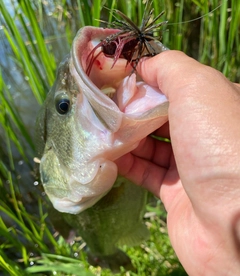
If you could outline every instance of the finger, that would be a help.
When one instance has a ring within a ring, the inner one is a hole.
[[[170,143],[163,142],[149,136],[148,136],[140,142],[140,143],[136,149],[132,151],[132,154],[136,156],[152,162],[153,163],[157,165],[165,168],[169,168],[171,155],[172,155],[172,148]]]
[[[156,131],[152,134],[158,137],[170,139],[169,126],[169,122],[166,122],[163,126],[156,130]]]
[[[166,51],[152,58],[144,59],[140,60],[137,70],[142,77],[145,82],[155,87],[158,87],[169,99],[175,100],[179,95],[179,89],[192,82],[190,81],[196,78],[200,64],[195,60],[189,57],[182,52],[178,51]],[[185,76],[181,79],[181,74]],[[180,83],[178,80],[180,79]]]
[[[115,161],[119,169],[119,174],[125,177],[130,180],[137,185],[141,186],[145,188],[158,197],[160,196],[160,191],[161,185],[166,175],[167,169],[154,164],[151,162],[138,157],[130,153],[129,153]]]

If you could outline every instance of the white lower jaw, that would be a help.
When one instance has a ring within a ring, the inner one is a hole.
[[[73,214],[77,214],[92,206],[105,195],[108,191],[105,193],[97,196],[91,197],[87,197],[83,198],[79,201],[78,202],[74,202],[66,198],[67,199],[54,199],[50,196],[49,196],[55,209],[59,211],[60,212]]]

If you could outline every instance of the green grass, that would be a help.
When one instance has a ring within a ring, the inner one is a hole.
[[[34,117],[30,120],[32,124],[27,123],[25,106],[22,111],[20,101],[27,101],[31,99],[29,105],[34,105],[37,110],[44,100],[47,92],[54,82],[57,65],[63,56],[69,51],[71,43],[78,29],[85,25],[100,26],[99,18],[111,22],[112,16],[104,6],[110,9],[118,8],[137,23],[141,21],[144,6],[141,0],[131,1],[107,1],[93,0],[91,7],[86,0],[71,1],[59,0],[52,1],[52,7],[45,1],[9,1],[11,9],[10,14],[5,1],[0,0],[1,49],[5,51],[4,61],[0,60],[1,67],[0,76],[0,133],[1,137],[0,152],[0,275],[2,270],[3,275],[26,275],[34,273],[38,275],[112,275],[110,271],[92,267],[88,265],[83,247],[83,242],[80,238],[73,244],[66,243],[63,238],[55,233],[48,219],[47,209],[48,201],[40,185],[32,185],[38,178],[37,166],[32,162],[34,155],[33,131]],[[223,72],[230,80],[239,82],[240,76],[240,46],[239,37],[240,7],[236,1],[224,1],[212,0],[208,1],[186,0],[173,1],[169,0],[152,0],[156,15],[165,10],[162,20],[167,20],[168,24],[162,29],[162,41],[168,48],[182,50],[199,61],[214,67]],[[159,202],[156,207],[147,206],[152,215],[145,219],[151,233],[150,239],[140,246],[133,248],[122,248],[128,253],[137,269],[136,273],[127,274],[123,272],[118,275],[185,275],[171,247],[167,233],[165,219],[166,215],[162,206]],[[63,50],[56,51],[56,45],[60,50],[64,43]],[[30,91],[26,95],[25,90]]]

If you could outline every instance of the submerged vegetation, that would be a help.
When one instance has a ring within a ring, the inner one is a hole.
[[[53,229],[48,219],[47,209],[48,201],[38,181],[37,165],[33,161],[35,149],[33,139],[33,130],[36,113],[43,102],[49,89],[54,82],[57,65],[60,61],[69,51],[71,43],[78,29],[85,25],[99,26],[102,22],[94,19],[99,19],[111,22],[113,18],[111,10],[116,8],[124,13],[138,25],[141,21],[145,5],[142,0],[130,1],[105,1],[95,0],[91,1],[83,0],[74,1],[58,0],[45,1],[11,0],[0,0],[0,56],[0,134],[1,138],[0,153],[0,275],[28,275],[34,273],[38,275],[111,275],[110,271],[92,267],[88,265],[85,252],[85,244],[80,238],[69,244],[57,233]],[[237,1],[217,0],[203,1],[191,0],[153,0],[155,16],[166,10],[160,20],[169,22],[162,29],[161,35],[163,44],[172,49],[182,50],[192,57],[221,71],[231,80],[239,83],[240,77],[240,6]],[[160,201],[156,204],[148,204],[145,221],[151,233],[150,239],[139,247],[129,248],[123,248],[132,259],[136,272],[122,272],[118,275],[186,275],[178,261],[169,242],[165,223],[166,215]]]

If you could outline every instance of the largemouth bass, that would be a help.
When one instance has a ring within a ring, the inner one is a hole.
[[[116,29],[105,29],[90,27],[84,27],[79,32],[74,40],[70,57],[66,58],[59,67],[56,82],[48,94],[37,118],[37,143],[39,148],[38,153],[41,158],[40,169],[41,177],[44,188],[55,208],[60,211],[76,214],[93,205],[111,189],[117,177],[117,167],[113,161],[136,148],[140,141],[167,121],[167,114],[168,102],[165,96],[156,88],[147,85],[141,81],[136,81],[139,77],[135,73],[131,74],[132,68],[129,64],[126,68],[126,60],[120,57],[112,69],[112,59],[101,53],[93,64],[90,76],[86,75],[87,59],[95,44],[110,35],[116,33]],[[159,42],[152,45],[159,53],[165,49]],[[113,99],[104,94],[101,90],[114,92]]]
[[[102,51],[102,41],[106,41],[115,36],[120,30],[85,27],[78,32],[73,42],[71,53],[59,66],[57,77],[54,85],[48,94],[38,116],[36,125],[37,133],[38,154],[41,159],[40,166],[41,179],[45,190],[53,205],[58,211],[63,212],[63,220],[80,234],[89,245],[89,262],[116,270],[120,265],[129,268],[131,262],[125,254],[117,249],[117,245],[126,244],[132,245],[140,243],[147,235],[146,227],[142,223],[143,212],[146,201],[146,191],[118,175],[117,166],[113,161],[136,148],[141,140],[165,123],[167,119],[168,100],[159,90],[144,83],[132,67],[131,60],[140,58],[131,54],[129,59],[129,50],[136,41],[128,43],[124,51],[111,55],[112,45],[107,45]],[[167,49],[159,42],[151,41],[149,45],[154,52],[159,53]],[[58,212],[54,220],[61,220]],[[142,50],[140,57],[145,54]]]

